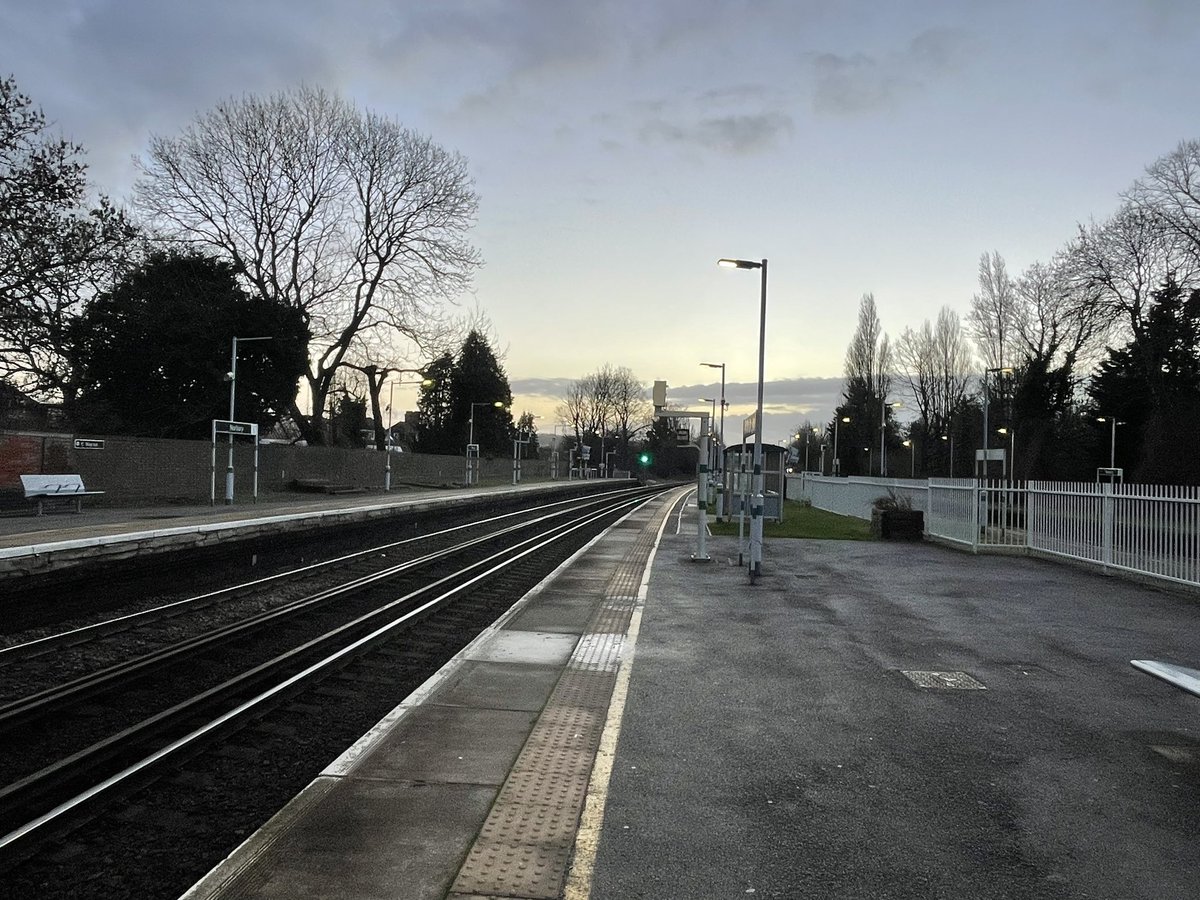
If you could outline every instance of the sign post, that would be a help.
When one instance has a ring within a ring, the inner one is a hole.
[[[253,501],[257,503],[258,489],[259,445],[259,429],[257,424],[240,422],[229,420],[212,420],[212,449],[210,479],[210,505],[215,505],[215,479],[217,434],[228,434],[230,445],[229,463],[226,471],[225,502],[228,506],[233,503],[234,487],[233,452],[232,447],[234,439],[239,436],[254,438],[253,473]]]

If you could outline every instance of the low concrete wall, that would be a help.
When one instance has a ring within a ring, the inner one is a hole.
[[[110,506],[207,502],[210,496],[213,463],[211,442],[122,437],[87,438],[93,443],[103,441],[102,448],[77,447],[73,435],[24,433],[0,433],[0,492],[20,492],[20,474],[79,473],[88,489],[106,492],[87,500],[89,506]],[[387,459],[382,451],[264,444],[259,451],[259,495],[291,492],[295,479],[316,479],[369,491],[383,492]],[[395,452],[391,457],[392,486],[461,484],[465,474],[465,458],[456,456],[437,456]],[[253,480],[253,444],[241,440],[234,447],[235,499],[251,497]],[[480,459],[480,484],[511,483],[512,458]],[[522,482],[548,480],[550,468],[546,460],[523,460]],[[223,497],[228,444],[217,444],[216,497]]]

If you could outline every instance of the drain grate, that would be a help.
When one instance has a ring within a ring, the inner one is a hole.
[[[918,687],[926,689],[945,689],[986,690],[986,686],[966,673],[962,672],[927,671],[912,671],[902,670],[902,674]]]

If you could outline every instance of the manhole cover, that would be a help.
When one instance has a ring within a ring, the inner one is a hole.
[[[963,672],[921,671],[909,671],[901,670],[903,674],[919,688],[985,690],[985,685]]]

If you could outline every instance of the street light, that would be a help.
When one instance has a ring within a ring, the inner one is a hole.
[[[953,478],[954,447],[953,442],[953,432],[949,436],[945,435],[941,435],[941,440],[945,441],[949,441],[950,452],[949,457],[949,473],[948,477]]]
[[[910,469],[910,478],[915,478],[915,444],[912,439],[907,439],[902,442],[902,445],[908,447],[910,451],[911,464]]]
[[[1015,480],[1015,429],[1010,429],[1007,427],[1001,427],[997,429],[997,433],[1003,435],[1008,435],[1010,439],[1009,457],[1008,462],[1009,480]]]
[[[835,418],[835,430],[834,455],[832,465],[832,473],[835,477],[840,474],[840,459],[838,453],[838,435],[839,423],[842,422],[849,424],[851,422],[851,418],[847,416],[839,418]]]
[[[809,443],[812,435],[819,433],[819,427],[813,426],[805,431],[805,454],[804,471],[807,472],[809,467]]]
[[[761,289],[757,397],[755,420],[755,438],[753,460],[750,542],[750,580],[761,574],[763,543],[763,516],[764,494],[762,462],[763,398],[765,358],[765,331],[767,300],[767,282],[768,262],[765,257],[760,261],[726,258],[717,261],[720,267],[761,270]]]
[[[1114,417],[1106,417],[1097,417],[1096,421],[1102,423],[1111,422],[1110,466],[1110,468],[1115,469],[1115,438],[1117,425],[1126,425],[1128,423],[1121,421]]]
[[[899,401],[887,402],[885,396],[881,398],[881,422],[880,429],[881,435],[880,439],[881,443],[881,458],[880,477],[886,477],[886,454],[885,447],[886,425],[886,413],[888,408],[899,408],[903,406],[903,403]]]
[[[235,421],[235,397],[238,347],[239,342],[264,341],[272,340],[272,336],[246,337],[240,338],[235,335],[232,339],[231,367],[227,375],[230,385],[229,418],[231,422]],[[233,503],[234,483],[234,436],[231,430],[228,436],[229,440],[228,459],[226,475],[225,498],[225,504],[229,505]]]
[[[489,402],[486,401],[482,402],[472,402],[470,405],[469,432],[469,444],[474,444],[473,432],[474,422],[474,409],[477,407],[491,407],[499,409],[505,408],[503,401],[497,401]]]
[[[491,407],[499,409],[504,408],[504,401],[492,401],[472,402],[470,406],[468,446],[466,452],[466,462],[467,468],[466,481],[469,486],[478,482],[478,448],[474,441],[474,411],[476,407]],[[476,453],[472,458],[472,449]]]
[[[986,481],[988,468],[989,432],[988,424],[989,406],[988,375],[992,373],[1001,374],[1012,374],[1014,370],[1010,367],[985,368],[983,383],[983,435],[984,445],[983,476]]]

